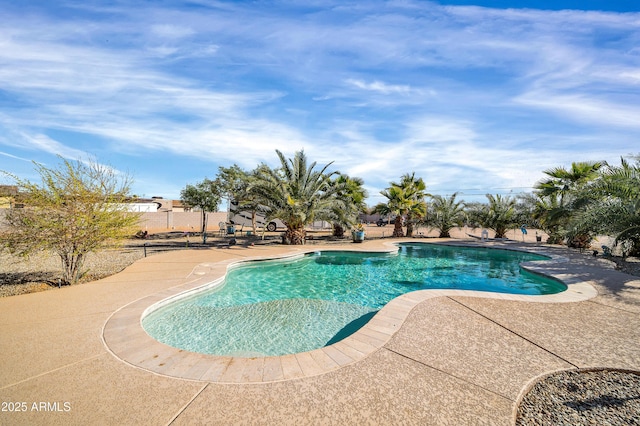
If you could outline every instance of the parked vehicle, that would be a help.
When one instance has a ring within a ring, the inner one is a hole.
[[[238,211],[237,204],[232,201],[230,204],[230,208],[228,220],[229,223],[237,227],[242,225],[245,229],[252,227],[252,211]],[[273,232],[286,229],[286,225],[279,219],[275,219],[267,222],[265,213],[264,212],[257,211],[255,216],[256,226],[258,229],[265,228],[268,232]],[[307,227],[307,229],[314,230],[325,230],[333,228],[330,223],[325,221],[316,221]]]
[[[385,226],[388,224],[393,224],[395,220],[395,217],[385,218],[380,217],[376,222],[376,225],[379,227]],[[405,221],[403,217],[403,227]]]
[[[228,222],[237,226],[242,226],[250,228],[253,226],[252,219],[252,211],[239,211],[237,204],[231,200]],[[285,225],[281,220],[277,219],[267,222],[264,212],[257,211],[255,216],[256,228],[266,228],[266,231],[273,232],[279,229],[286,229]]]

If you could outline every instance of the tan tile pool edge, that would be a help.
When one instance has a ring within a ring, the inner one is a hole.
[[[561,293],[551,295],[533,296],[462,290],[421,290],[399,296],[386,305],[362,328],[350,336],[332,345],[311,351],[282,356],[246,358],[217,356],[190,352],[168,346],[155,340],[143,330],[140,319],[154,305],[170,301],[222,281],[228,269],[250,261],[299,257],[307,253],[332,250],[332,247],[312,248],[306,247],[278,256],[254,256],[239,260],[227,260],[197,265],[184,283],[136,300],[114,312],[103,326],[102,335],[103,345],[118,359],[132,366],[160,375],[188,380],[221,383],[266,383],[314,376],[326,373],[360,361],[383,347],[400,328],[413,308],[427,299],[446,296],[466,296],[530,302],[559,303],[584,301],[596,296],[597,292],[593,286],[576,278],[554,274],[552,267],[559,262],[566,262],[567,259],[547,253],[537,246],[532,252],[549,256],[551,260],[523,263],[522,267],[532,272],[552,277],[565,283],[567,290]],[[384,243],[378,247],[340,246],[333,250],[374,251],[397,251],[398,241]],[[455,245],[479,247],[479,244],[456,242]],[[522,250],[501,245],[494,248]]]

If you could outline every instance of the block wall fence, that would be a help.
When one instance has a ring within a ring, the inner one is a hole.
[[[157,232],[180,231],[200,231],[201,227],[201,212],[175,212],[169,211],[167,212],[152,212],[142,213],[138,227],[142,230],[146,230],[151,233]],[[226,222],[227,218],[227,212],[215,212],[211,213],[207,213],[207,231],[219,231],[219,222]],[[0,209],[0,228],[3,226],[4,216],[6,209]]]
[[[146,230],[151,233],[156,232],[163,232],[175,230],[184,231],[199,231],[201,228],[201,212],[175,212],[170,211],[164,212],[142,213],[139,226],[141,230]],[[219,231],[219,222],[226,222],[227,218],[227,212],[215,212],[211,213],[207,213],[207,231]]]

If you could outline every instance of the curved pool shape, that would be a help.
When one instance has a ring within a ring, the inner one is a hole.
[[[566,286],[558,281],[521,270],[520,262],[549,259],[543,256],[530,253],[506,250],[445,246],[420,243],[400,244],[397,254],[338,251],[315,252],[293,260],[274,260],[249,262],[229,271],[222,284],[152,311],[142,318],[142,325],[146,332],[157,340],[168,345],[193,352],[240,357],[271,356],[304,352],[332,344],[352,334],[368,322],[380,308],[401,294],[422,289],[461,289],[530,295],[553,294],[566,290]]]

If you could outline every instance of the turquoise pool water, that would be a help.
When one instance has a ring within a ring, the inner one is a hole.
[[[421,243],[400,244],[397,254],[332,251],[317,252],[297,259],[251,262],[229,271],[223,285],[158,309],[143,318],[142,324],[147,333],[159,341],[178,348],[201,353],[250,357],[280,355],[307,351],[337,342],[363,326],[380,308],[399,295],[422,289],[462,289],[533,295],[558,293],[567,289],[563,283],[520,270],[520,262],[548,259],[543,256],[515,251],[447,246]]]

